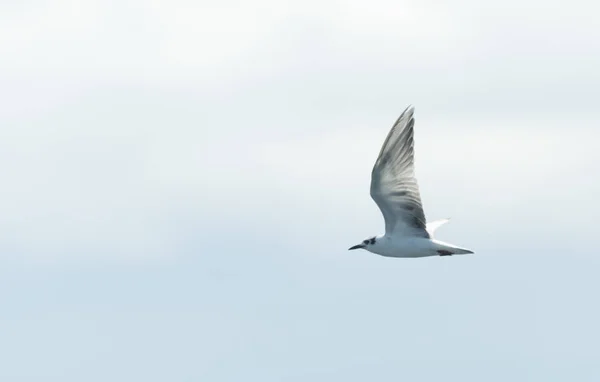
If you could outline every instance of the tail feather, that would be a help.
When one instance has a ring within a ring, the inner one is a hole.
[[[453,254],[473,254],[474,252],[470,250],[465,248],[456,247],[452,249]]]
[[[446,243],[440,241],[434,240],[438,247],[436,250],[440,255],[444,255],[467,254],[473,254],[474,252],[468,249],[459,247]]]

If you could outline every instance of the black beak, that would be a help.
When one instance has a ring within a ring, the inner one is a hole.
[[[358,245],[353,246],[348,249],[348,250],[352,250],[364,248],[366,246],[362,244],[358,244]]]

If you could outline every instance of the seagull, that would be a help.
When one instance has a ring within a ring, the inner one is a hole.
[[[415,108],[409,105],[393,125],[384,142],[371,174],[371,185],[370,192],[371,196],[382,212],[385,222],[385,234],[371,237],[365,240],[360,244],[350,247],[349,250],[362,249],[385,257],[414,258],[433,256],[448,256],[462,254],[471,254],[473,251],[442,242],[433,238],[434,231],[450,219],[443,219],[427,223],[422,205],[418,186],[414,173],[414,143],[413,132],[415,120],[413,116]]]

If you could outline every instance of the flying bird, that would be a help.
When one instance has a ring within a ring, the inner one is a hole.
[[[373,253],[388,257],[412,258],[432,256],[447,256],[461,254],[472,254],[471,250],[459,247],[433,239],[433,232],[450,219],[444,219],[427,223],[421,201],[418,185],[414,173],[414,142],[413,133],[415,121],[413,116],[414,108],[410,105],[400,116],[391,129],[384,142],[371,174],[371,185],[370,192],[371,196],[382,212],[385,222],[385,234],[371,237],[352,247],[348,250],[363,249]]]

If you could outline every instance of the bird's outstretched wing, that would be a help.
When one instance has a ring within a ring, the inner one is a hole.
[[[385,141],[372,171],[370,194],[380,209],[385,219],[386,235],[409,236],[417,236],[429,238],[426,228],[426,221],[422,205],[417,181],[414,175],[414,146],[413,130],[415,121],[413,117],[414,108],[410,105],[401,115],[391,129]]]

